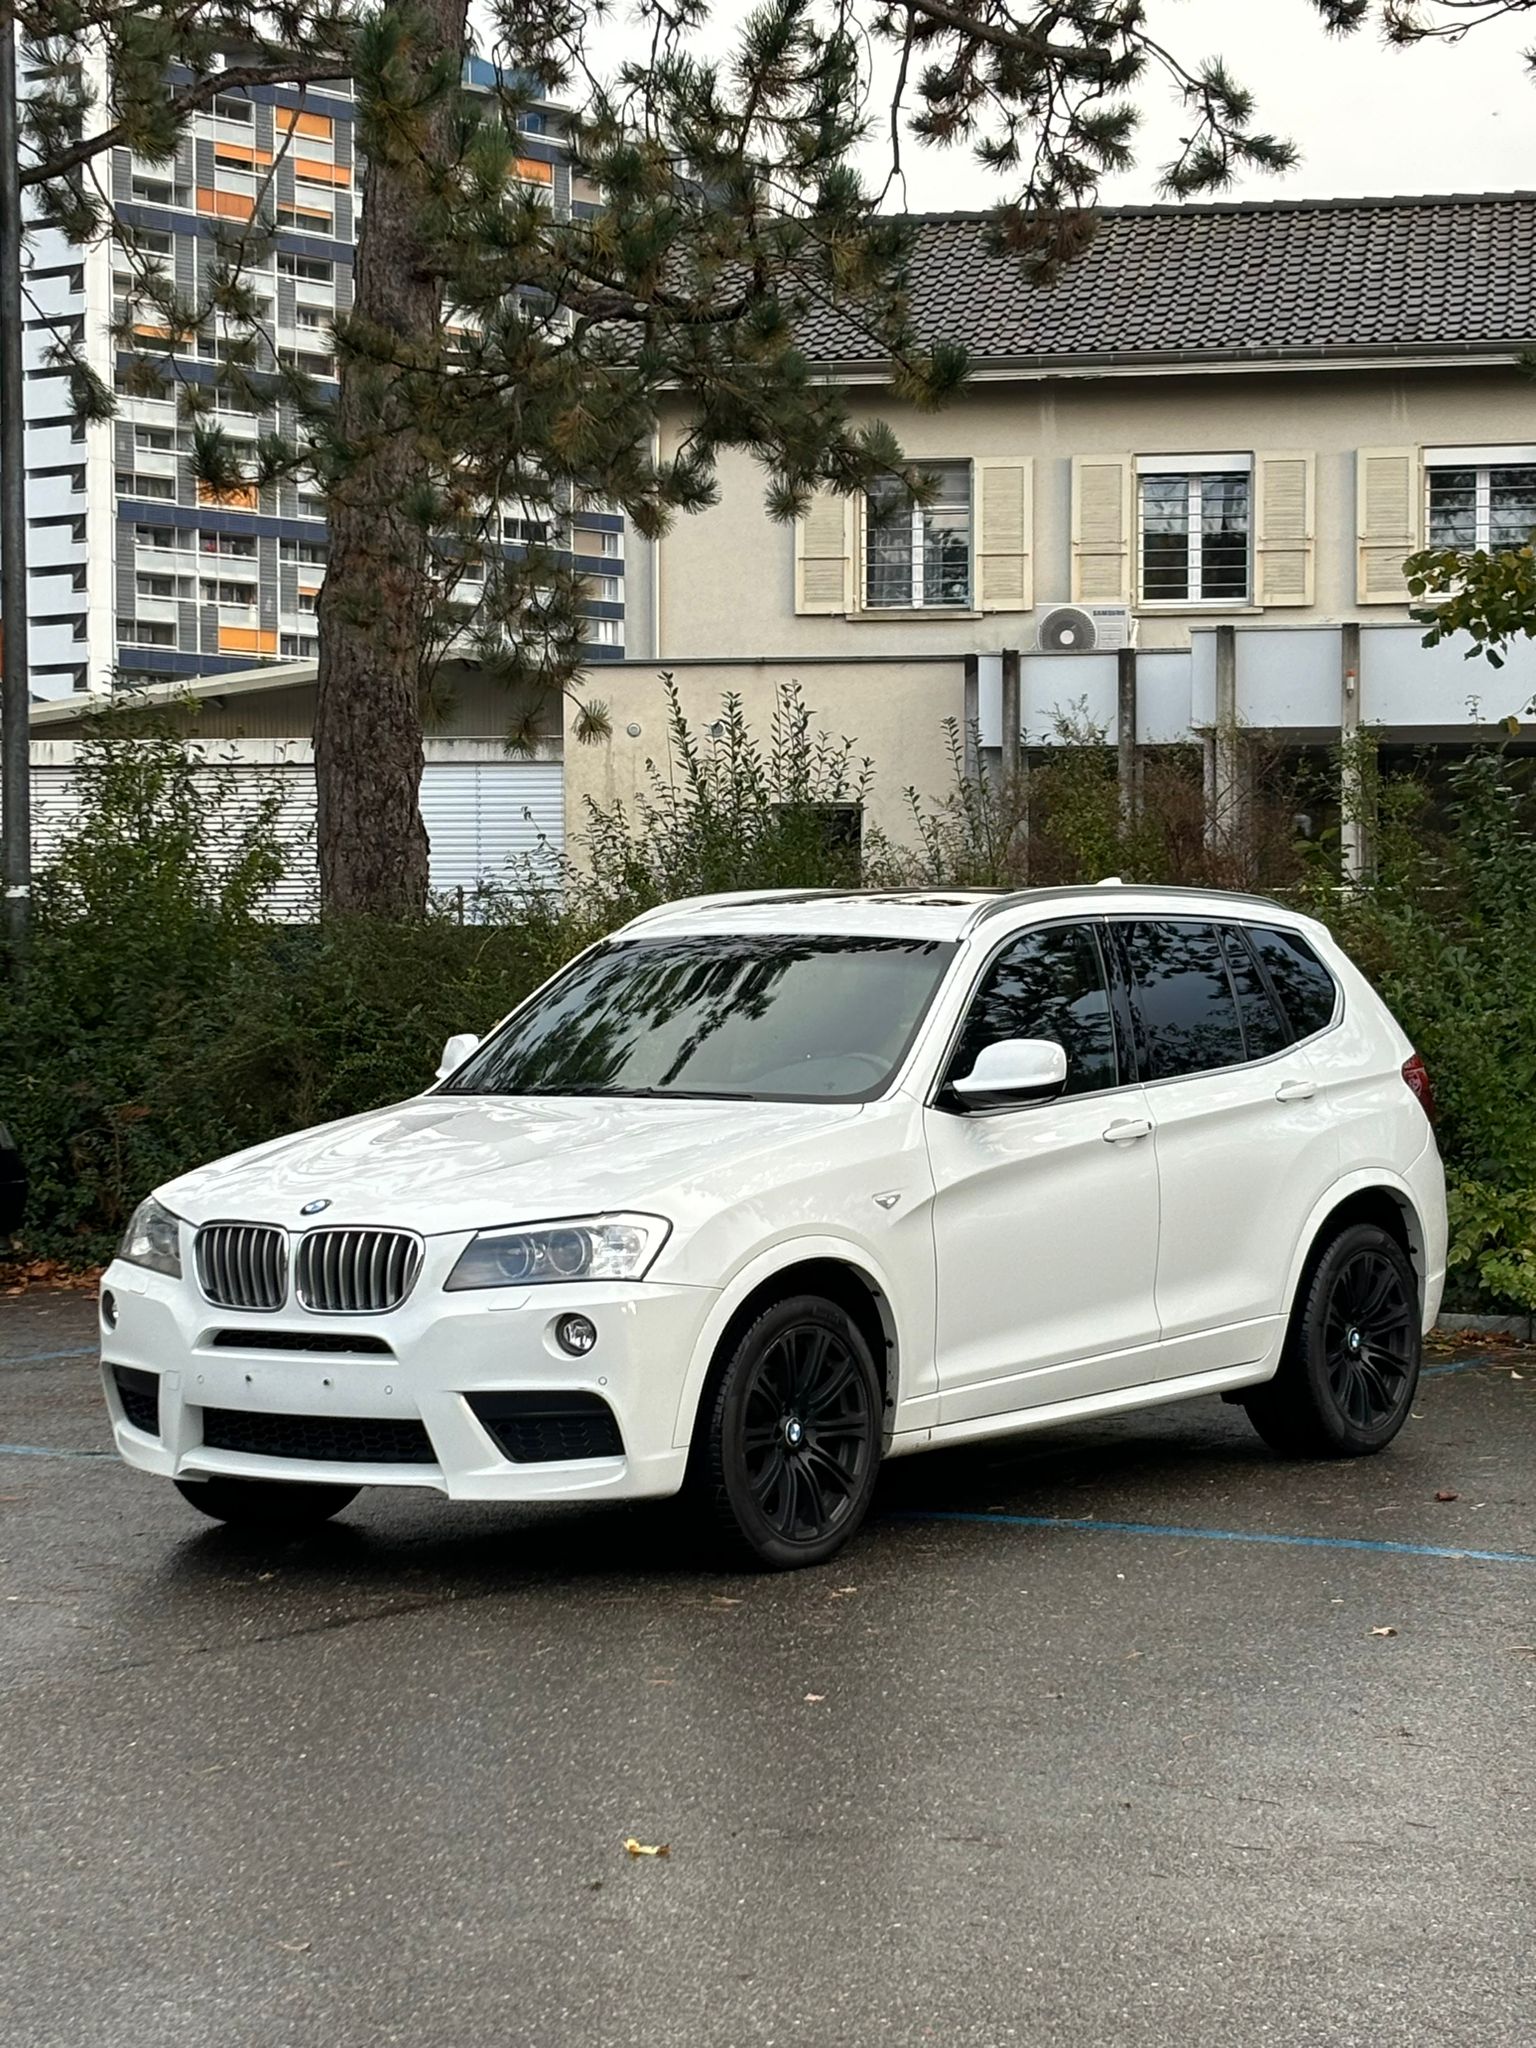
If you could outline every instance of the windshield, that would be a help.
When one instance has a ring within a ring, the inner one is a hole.
[[[512,1018],[443,1085],[446,1093],[511,1095],[665,1095],[760,1099],[861,1101],[878,1094],[896,1070],[953,955],[954,945],[917,939],[717,936],[615,942],[581,959]]]

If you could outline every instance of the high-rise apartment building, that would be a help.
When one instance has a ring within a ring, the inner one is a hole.
[[[130,313],[157,347],[174,352],[178,380],[215,384],[219,317],[184,339],[153,331],[156,314],[134,299],[135,272],[113,237],[80,248],[50,229],[35,232],[26,248],[26,434],[31,682],[35,698],[310,659],[317,653],[315,606],[327,556],[324,500],[300,481],[213,496],[191,474],[191,430],[174,393],[145,397],[110,329]],[[354,104],[346,86],[257,88],[220,98],[192,120],[173,161],[150,166],[122,148],[100,158],[94,172],[136,245],[172,273],[181,296],[199,301],[219,229],[256,219],[271,237],[241,273],[256,295],[258,365],[293,364],[323,387],[335,374],[330,323],[351,306],[353,260],[364,181],[353,144]],[[623,521],[617,514],[577,509],[557,536],[587,576],[590,660],[623,657]],[[518,174],[563,219],[597,200],[569,164],[562,111],[551,104],[521,116]],[[119,399],[115,419],[87,425],[71,418],[67,378],[48,353],[64,329]],[[220,391],[212,417],[236,444],[294,431],[293,413],[275,394],[266,410],[248,410]],[[466,74],[471,87],[494,84],[492,67],[472,59]],[[521,520],[507,514],[502,544],[515,551],[525,536]],[[42,76],[21,52],[22,93]]]

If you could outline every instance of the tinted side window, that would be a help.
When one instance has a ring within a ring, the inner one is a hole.
[[[1301,934],[1279,928],[1255,928],[1249,934],[1297,1038],[1307,1037],[1327,1025],[1332,1020],[1338,993],[1331,975]]]
[[[1222,941],[1238,1004],[1248,1058],[1254,1060],[1265,1058],[1282,1050],[1292,1038],[1284,1017],[1279,1013],[1240,929],[1236,927],[1221,927]]]
[[[1215,927],[1204,922],[1137,922],[1124,928],[1127,960],[1145,1032],[1151,1078],[1165,1078],[1241,1064],[1245,1056],[1240,1020]]]
[[[991,966],[968,1012],[950,1071],[953,1076],[969,1074],[981,1049],[1001,1040],[1021,1038],[1045,1039],[1061,1044],[1068,1058],[1068,1095],[1115,1086],[1117,1078],[1114,1032],[1103,966],[1093,929],[1083,924],[1030,931],[1003,952]]]

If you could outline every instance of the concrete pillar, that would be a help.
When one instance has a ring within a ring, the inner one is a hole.
[[[1139,809],[1139,755],[1137,743],[1137,654],[1133,646],[1117,650],[1117,776],[1121,819],[1128,825],[1133,822]]]
[[[964,770],[967,782],[979,784],[981,769],[978,740],[980,710],[979,657],[975,654],[967,654],[964,659],[962,730],[964,754]]]
[[[1206,845],[1211,852],[1231,862],[1233,882],[1241,884],[1252,880],[1253,842],[1248,749],[1238,725],[1236,628],[1229,624],[1217,626],[1214,725],[1205,742]]]
[[[1007,831],[1006,851],[1012,878],[1022,886],[1028,879],[1028,773],[1022,740],[1021,655],[1016,648],[1002,653],[1001,720],[1001,792]]]
[[[1355,886],[1368,878],[1371,866],[1371,817],[1374,749],[1363,722],[1361,682],[1361,629],[1358,622],[1345,622],[1340,629],[1340,749],[1341,857],[1342,879],[1346,886]]]

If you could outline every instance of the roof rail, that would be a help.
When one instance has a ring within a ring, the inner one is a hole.
[[[1297,914],[1275,899],[1252,892],[1178,885],[1128,883],[1119,877],[1108,877],[1095,884],[1042,887],[1001,893],[992,901],[978,906],[964,927],[966,937],[986,922],[1023,905],[1055,902],[1080,901],[1098,889],[1114,886],[1133,893],[1177,900],[1218,897],[1282,912],[1293,916]]]

